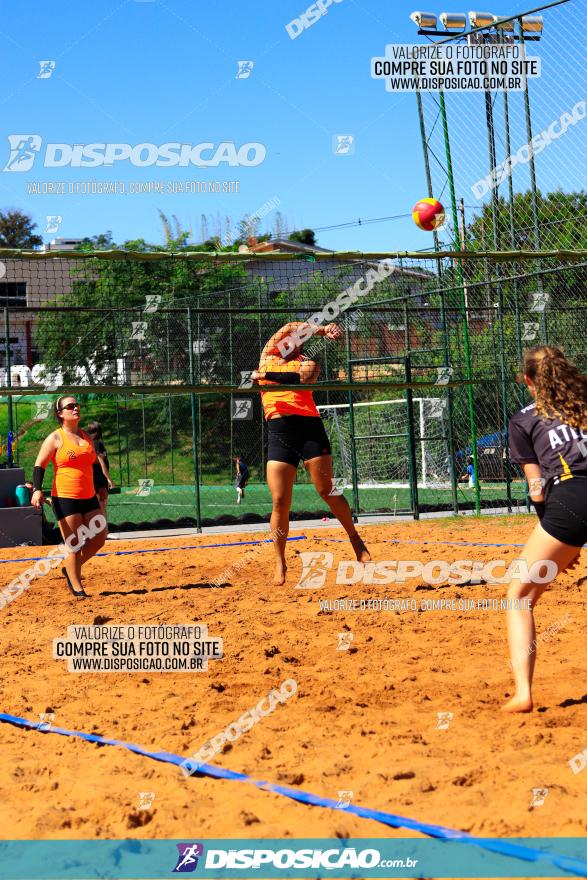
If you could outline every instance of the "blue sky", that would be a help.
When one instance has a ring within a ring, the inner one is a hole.
[[[213,218],[230,216],[234,224],[272,199],[279,199],[281,212],[295,228],[328,226],[363,219],[409,214],[414,203],[426,194],[415,95],[386,93],[384,83],[370,78],[370,58],[384,54],[385,43],[420,42],[408,14],[418,5],[408,0],[343,0],[328,7],[327,14],[292,41],[284,26],[307,8],[306,0],[282,0],[277,4],[180,0],[102,0],[98,3],[60,2],[5,6],[0,27],[0,168],[9,157],[8,134],[37,133],[45,143],[142,143],[261,142],[268,150],[263,164],[249,168],[136,168],[126,161],[111,168],[43,168],[39,161],[28,173],[0,173],[0,208],[18,207],[31,213],[43,234],[47,215],[62,215],[60,230],[43,237],[92,235],[111,228],[116,241],[141,237],[154,242],[163,240],[157,209],[176,216],[200,238],[200,214]],[[532,50],[544,59],[543,79],[533,90],[536,130],[586,96],[584,64],[577,61],[585,39],[578,29],[569,34],[572,16],[586,11],[585,0],[576,0],[548,15],[544,39]],[[482,109],[482,95],[447,96],[452,121],[458,193],[473,207],[470,183],[487,172]],[[26,191],[31,181],[109,181],[166,183],[187,180],[240,180],[240,194],[32,195]],[[380,250],[427,248],[432,240],[407,219],[317,233],[320,245],[337,249]],[[584,155],[587,122],[581,122],[550,148],[538,170],[550,186],[577,187],[583,184],[578,157]],[[335,134],[353,134],[356,148],[352,156],[335,156],[331,145]],[[531,6],[504,0],[492,10],[504,16]],[[37,79],[40,60],[56,60],[56,67],[50,79]],[[255,61],[249,79],[236,79],[237,60]],[[513,126],[514,146],[525,143],[521,115],[519,129]],[[475,167],[468,167],[469,145],[480,147]],[[445,181],[439,167],[434,169],[439,196]]]

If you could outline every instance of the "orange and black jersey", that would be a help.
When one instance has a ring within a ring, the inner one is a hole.
[[[270,419],[275,416],[294,415],[320,417],[311,391],[301,390],[284,390],[262,392],[262,396],[265,418]],[[304,356],[300,355],[280,365],[280,356],[269,356],[263,359],[261,370],[267,372],[301,372],[302,364],[309,359]],[[266,380],[258,380],[261,385],[268,384]],[[283,384],[287,384],[286,378]]]

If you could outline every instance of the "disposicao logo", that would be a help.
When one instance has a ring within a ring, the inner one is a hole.
[[[199,858],[201,858],[204,852],[203,844],[199,843],[182,843],[176,844],[178,851],[178,856],[176,865],[172,872],[183,873],[194,872],[197,867]]]
[[[256,142],[249,142],[238,146],[232,141],[218,143],[206,142],[197,144],[167,143],[160,145],[145,143],[135,145],[98,143],[82,144],[48,143],[44,148],[43,166],[47,168],[75,167],[79,168],[112,167],[116,162],[129,161],[134,167],[186,167],[190,166],[205,167],[216,167],[220,165],[252,167],[260,165],[266,157],[266,145]],[[42,145],[42,137],[37,134],[8,135],[10,154],[3,172],[25,172],[31,170]]]

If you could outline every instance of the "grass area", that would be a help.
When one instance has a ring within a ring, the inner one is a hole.
[[[196,510],[195,490],[193,485],[178,486],[154,486],[148,496],[138,496],[136,487],[123,487],[120,494],[111,495],[109,501],[108,518],[113,523],[129,522],[134,523],[168,520],[174,521],[184,517],[195,518]],[[203,520],[215,520],[226,515],[239,518],[252,513],[260,517],[269,517],[271,510],[271,497],[266,484],[253,483],[248,485],[242,505],[236,505],[236,492],[233,486],[202,486],[200,494],[201,514]],[[361,513],[402,513],[410,510],[410,497],[408,488],[368,488],[359,490]],[[312,486],[305,483],[299,483],[295,485],[292,509],[293,513],[332,514]],[[420,505],[450,505],[453,499],[449,490],[420,489]],[[483,503],[502,502],[505,497],[505,486],[489,484],[481,487]],[[474,502],[474,493],[469,488],[459,491],[459,504],[470,505]],[[521,483],[515,497],[521,502],[524,497]],[[344,495],[352,506],[352,492],[346,489]]]
[[[183,518],[194,519],[196,514],[191,431],[191,412],[188,400],[183,398],[172,401],[172,421],[170,433],[165,407],[169,405],[168,398],[120,399],[93,394],[82,396],[82,426],[92,420],[101,421],[114,482],[122,487],[121,493],[110,497],[109,518],[111,523],[173,521]],[[211,399],[202,414],[202,454],[201,471],[205,485],[201,486],[201,515],[203,520],[214,520],[225,516],[240,518],[253,514],[266,519],[271,512],[271,499],[266,484],[260,481],[259,464],[248,458],[252,481],[248,486],[243,504],[237,507],[228,440],[226,400]],[[52,403],[52,396],[16,399],[13,408],[15,432],[20,434],[14,458],[30,479],[34,462],[43,439],[56,427],[53,417],[35,420],[36,404],[42,401]],[[407,488],[372,487],[359,489],[360,513],[404,513],[411,510],[410,492]],[[327,515],[331,513],[299,470],[301,480],[295,487],[292,512]],[[452,509],[451,489],[419,488],[419,505],[423,510],[440,507],[448,512]],[[481,482],[482,504],[505,505],[506,485]],[[474,491],[464,483],[458,487],[459,506],[468,510],[474,503]],[[0,438],[4,445],[2,459],[6,455],[7,405],[4,400],[0,405]],[[155,482],[149,497],[137,496],[138,481],[146,477]],[[513,497],[523,503],[525,488],[521,481],[512,485]],[[50,465],[44,482],[48,487],[53,476]],[[352,492],[345,489],[345,494],[352,506]],[[253,451],[260,456],[259,443]]]
[[[188,396],[173,397],[170,404],[168,397],[120,398],[103,395],[89,394],[78,396],[82,405],[81,426],[97,420],[102,426],[104,443],[108,453],[113,480],[118,484],[138,486],[138,480],[147,477],[162,485],[172,484],[183,485],[193,482],[194,473],[191,422],[191,406]],[[227,399],[222,401],[210,400],[202,415],[202,437],[201,472],[205,474],[208,482],[227,483],[231,477],[234,467],[230,457],[229,430],[230,411]],[[41,443],[57,425],[52,415],[35,420],[36,404],[44,401],[52,405],[55,396],[16,397],[13,404],[13,430],[18,439],[13,449],[14,462],[30,474]],[[6,441],[8,426],[8,406],[5,398],[0,404],[0,429],[1,459],[6,461]],[[257,472],[250,466],[253,478]],[[167,416],[171,405],[171,421]],[[50,466],[47,481],[52,476]]]

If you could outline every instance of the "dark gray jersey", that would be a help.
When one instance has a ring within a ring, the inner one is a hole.
[[[557,482],[578,476],[587,478],[587,430],[580,431],[565,424],[557,418],[545,420],[535,412],[535,402],[515,413],[509,421],[509,439],[510,459],[517,464],[537,463],[540,467],[542,476],[548,483],[552,481]]]

